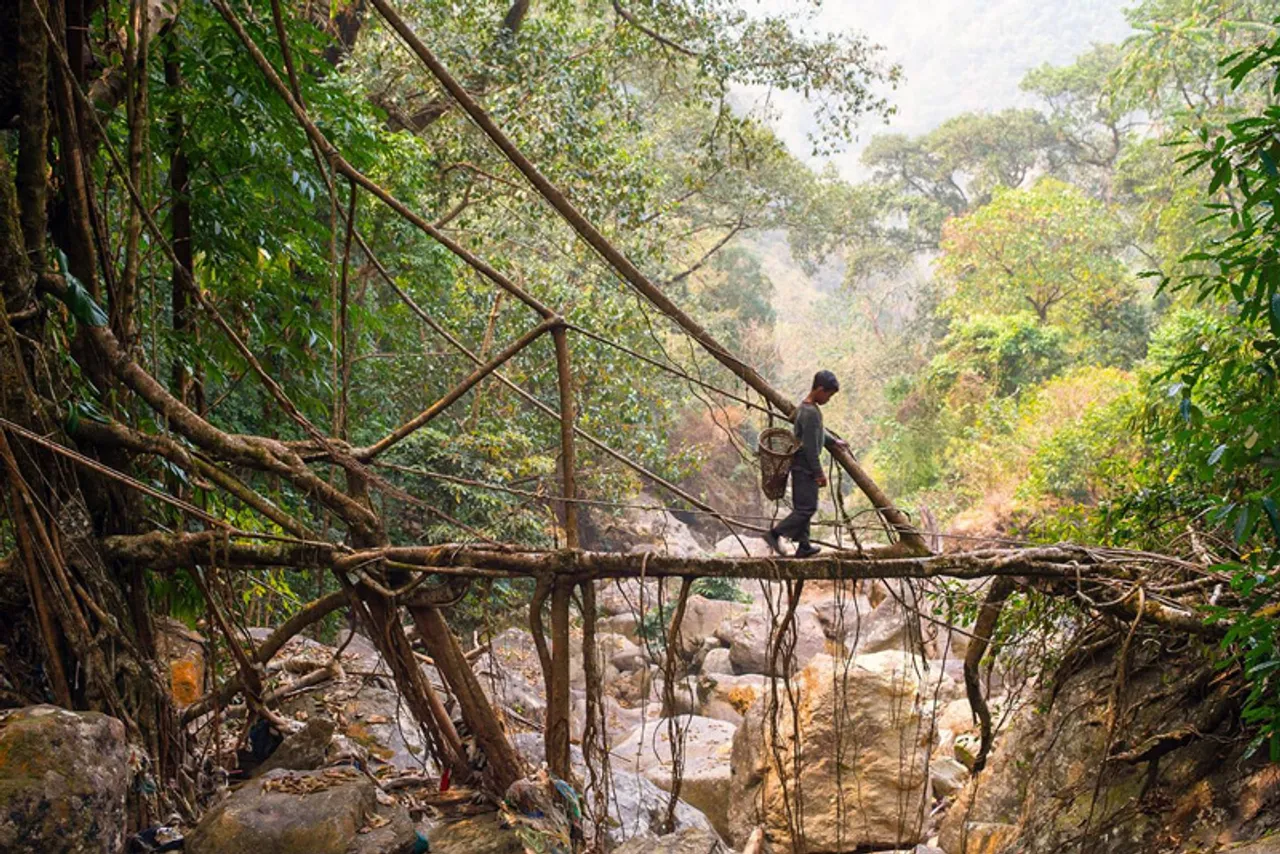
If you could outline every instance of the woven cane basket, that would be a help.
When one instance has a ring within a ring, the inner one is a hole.
[[[764,493],[769,500],[779,500],[785,496],[788,478],[792,463],[793,456],[801,446],[790,428],[769,428],[760,433],[757,450],[761,471],[761,486]]]

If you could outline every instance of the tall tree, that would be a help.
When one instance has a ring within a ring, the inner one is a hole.
[[[1006,314],[1031,309],[1041,321],[1066,325],[1098,320],[1133,295],[1130,277],[1115,251],[1124,244],[1124,227],[1102,206],[1075,188],[1056,179],[1044,178],[1028,189],[999,191],[990,204],[948,223],[944,231],[939,269],[955,287],[952,305],[957,308]]]

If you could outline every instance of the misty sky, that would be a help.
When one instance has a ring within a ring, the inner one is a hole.
[[[859,143],[832,159],[845,177],[858,178],[860,149],[873,134],[891,131],[912,134],[927,131],[948,117],[970,110],[994,110],[1031,103],[1017,86],[1026,71],[1043,63],[1065,64],[1093,43],[1121,41],[1129,31],[1121,10],[1130,3],[1123,0],[857,0],[825,0],[815,25],[826,30],[856,29],[886,48],[885,56],[902,65],[906,79],[890,97],[899,110],[888,126],[870,121],[861,128]],[[801,97],[773,95],[772,103],[779,116],[775,127],[794,153],[810,161],[811,148],[805,134],[812,126],[812,111]],[[793,9],[799,0],[743,0],[747,11]]]

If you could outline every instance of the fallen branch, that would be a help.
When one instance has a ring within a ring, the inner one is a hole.
[[[332,680],[342,680],[346,675],[340,663],[335,659],[316,668],[290,683],[268,692],[264,697],[264,703],[273,703],[286,697]]]

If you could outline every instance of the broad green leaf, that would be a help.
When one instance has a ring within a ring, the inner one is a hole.
[[[1234,542],[1238,545],[1243,544],[1251,532],[1253,524],[1255,518],[1252,512],[1252,508],[1246,505],[1240,508],[1237,514],[1235,524],[1233,530],[1233,536]]]
[[[1280,510],[1278,510],[1277,503],[1272,497],[1266,496],[1261,501],[1262,506],[1268,518],[1276,537],[1280,540]]]
[[[103,327],[109,324],[109,316],[96,303],[77,277],[69,271],[66,254],[60,248],[57,253],[60,270],[67,285],[66,293],[62,296],[62,300],[76,319],[83,324],[94,327]]]

